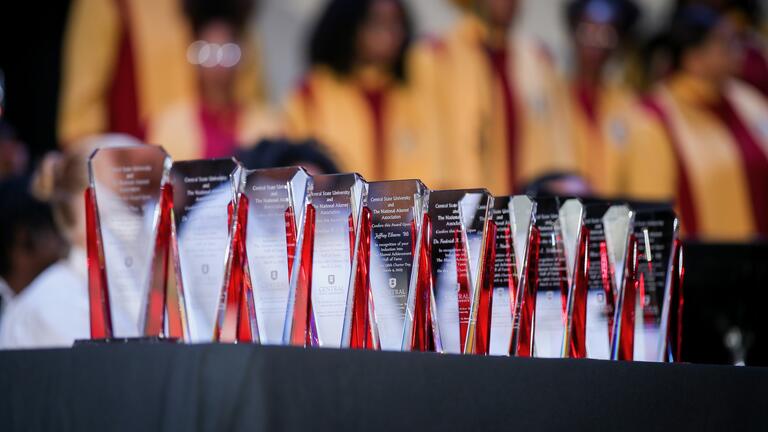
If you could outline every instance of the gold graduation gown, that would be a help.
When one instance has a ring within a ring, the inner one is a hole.
[[[203,127],[200,117],[200,109],[198,103],[184,102],[175,105],[162,113],[150,124],[147,133],[147,142],[153,144],[162,146],[174,160],[187,160],[205,158],[205,143]],[[236,123],[236,134],[237,144],[241,147],[250,147],[256,144],[260,139],[279,137],[282,133],[282,128],[276,115],[258,103],[253,102],[239,110]]]
[[[632,91],[623,85],[608,84],[595,90],[593,112],[588,112],[575,87],[570,92],[569,104],[570,122],[572,129],[572,137],[577,157],[579,174],[587,180],[594,194],[603,197],[618,197],[627,194],[626,161],[630,140],[637,136],[630,133],[631,128],[646,115]]]
[[[629,173],[629,191],[635,197],[649,199],[676,199],[684,230],[687,234],[709,241],[745,241],[755,237],[757,224],[743,158],[733,135],[726,125],[709,107],[719,96],[718,92],[711,84],[691,76],[679,74],[658,87],[652,95],[651,104],[658,115],[657,121],[645,124],[636,131],[640,134],[631,151]],[[764,153],[768,156],[768,104],[756,90],[740,82],[733,81],[726,84],[723,93]]]
[[[566,88],[545,51],[535,43],[519,35],[511,35],[508,42],[506,67],[514,105],[514,157],[510,159],[508,137],[508,124],[501,81],[495,75],[484,44],[487,31],[483,23],[475,16],[467,14],[452,31],[436,42],[423,43],[417,48],[421,56],[433,56],[433,85],[432,106],[437,115],[442,146],[440,151],[446,174],[446,183],[453,187],[485,187],[495,194],[507,194],[513,192],[512,183],[517,188],[539,176],[551,172],[576,172],[577,166],[568,123]],[[510,166],[510,160],[514,160],[514,166]]]
[[[426,126],[424,112],[419,110],[411,87],[405,84],[396,83],[373,70],[358,71],[353,77],[342,77],[325,67],[315,67],[308,73],[303,83],[289,98],[285,107],[285,126],[287,136],[296,139],[315,138],[323,144],[341,170],[358,172],[369,181],[418,178],[431,187],[439,187],[438,167],[435,158],[436,152],[427,134],[431,127]],[[366,96],[366,90],[379,92],[381,98],[380,113],[376,113]]]
[[[75,0],[72,4],[64,39],[58,129],[59,140],[65,147],[88,135],[109,132],[109,90],[115,75],[123,28],[127,22],[135,85],[138,119],[146,128],[157,115],[176,104],[193,100],[196,93],[195,69],[186,59],[187,49],[192,40],[192,34],[182,12],[182,2],[178,0]],[[250,38],[245,38],[237,85],[237,94],[240,102],[263,99],[265,92],[259,65],[257,48]],[[121,9],[127,12],[121,16]]]

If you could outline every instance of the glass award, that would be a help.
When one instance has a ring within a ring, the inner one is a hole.
[[[247,223],[244,229],[244,262],[247,270],[244,275],[244,293],[239,312],[240,340],[250,334],[251,341],[257,341],[262,344],[281,344],[288,302],[290,283],[299,235],[304,215],[304,203],[310,177],[304,169],[299,167],[286,167],[243,171],[243,200],[247,205]]]
[[[423,198],[420,211],[416,214],[415,247],[415,255],[408,292],[402,346],[401,351],[436,351],[435,339],[436,329],[433,318],[435,314],[435,305],[433,287],[432,258],[432,247],[433,239],[432,226],[428,210],[429,206],[429,194]]]
[[[494,200],[494,204],[491,210],[491,217],[496,227],[494,268],[492,308],[491,315],[489,355],[509,355],[512,337],[513,319],[513,306],[517,290],[519,276],[514,244],[514,235],[512,231],[513,227],[510,214],[510,203],[513,197],[507,196],[496,196]]]
[[[540,237],[538,229],[535,224],[536,203],[527,196],[519,195],[511,198],[508,203],[515,262],[518,278],[516,291],[511,295],[513,324],[509,350],[509,354],[514,356],[529,357],[533,356],[537,277],[538,273],[538,256]]]
[[[605,275],[609,284],[604,295],[611,297],[614,306],[612,318],[606,320],[610,326],[609,336],[610,340],[611,354],[610,358],[616,360],[632,360],[634,343],[637,290],[636,268],[637,264],[637,242],[633,232],[634,218],[634,212],[626,205],[610,206],[602,218],[603,241],[605,253],[605,259],[609,272]],[[594,336],[598,341],[602,341],[602,333],[598,327]],[[603,320],[596,316],[593,320],[602,325]],[[590,333],[588,337],[594,335]]]
[[[240,342],[258,342],[258,330],[256,326],[255,309],[252,303],[252,290],[247,261],[245,242],[245,232],[247,228],[249,203],[247,197],[243,192],[244,184],[244,177],[241,170],[235,188],[235,201],[228,207],[229,223],[227,243],[225,254],[223,284],[221,288],[214,328],[214,341],[231,343]]]
[[[560,208],[559,215],[564,255],[566,264],[567,288],[565,319],[565,331],[562,356],[573,358],[586,358],[586,317],[588,274],[589,264],[587,250],[589,234],[584,222],[585,213],[583,204],[577,199],[567,199]]]
[[[675,361],[679,359],[680,332],[682,313],[682,248],[678,238],[679,224],[675,213],[670,209],[648,210],[638,210],[635,217],[634,231],[638,244],[638,267],[639,289],[635,320],[634,359],[644,361]]]
[[[614,303],[615,298],[608,259],[607,247],[604,229],[603,218],[611,205],[607,202],[591,202],[585,205],[585,214],[584,223],[589,232],[588,254],[589,264],[588,283],[586,307],[586,351],[587,357],[595,359],[611,359],[611,333],[613,325]]]
[[[232,159],[178,161],[174,163],[170,172],[170,180],[173,190],[172,242],[174,263],[173,282],[169,284],[169,295],[180,299],[179,303],[185,305],[186,315],[179,321],[186,324],[182,329],[182,339],[192,343],[213,341],[219,299],[225,272],[225,262],[231,218],[239,176],[238,164]],[[169,329],[173,335],[177,330]]]
[[[349,347],[389,350],[399,350],[403,347],[406,309],[416,253],[417,232],[420,228],[423,203],[428,193],[427,188],[418,180],[394,180],[369,183],[362,213],[360,234],[357,239],[359,246],[355,281],[346,313],[352,316],[345,322],[349,325]]]
[[[296,252],[299,262],[294,262],[283,334],[283,343],[302,346],[337,347],[344,346],[344,330],[349,292],[354,283],[357,254],[356,241],[361,225],[362,202],[368,186],[358,174],[345,174],[323,175],[313,177],[307,193],[303,232],[299,239]]]
[[[487,354],[489,345],[495,244],[495,232],[491,214],[494,198],[484,189],[446,190],[430,192],[427,215],[429,222],[431,242],[429,254],[431,271],[429,283],[432,288],[432,324],[434,348],[436,352]]]
[[[86,213],[91,339],[140,338],[162,338],[166,336],[166,324],[179,329],[180,322],[170,323],[166,321],[166,311],[175,310],[168,316],[179,317],[180,304],[168,304],[167,290],[172,202],[172,191],[168,181],[171,159],[161,147],[147,145],[128,145],[100,148],[94,151],[88,161],[90,184],[86,192]]]
[[[534,335],[535,357],[562,357],[564,348],[564,338],[566,327],[566,313],[569,287],[568,273],[564,249],[560,219],[560,209],[561,199],[556,197],[537,198],[535,222],[540,238],[538,254],[538,269],[536,289],[536,301]]]

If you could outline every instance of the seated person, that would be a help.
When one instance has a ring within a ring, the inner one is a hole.
[[[130,137],[118,135],[105,135],[76,143],[76,151],[62,155],[54,153],[47,155],[36,173],[32,189],[36,197],[49,203],[53,212],[53,219],[50,223],[50,231],[55,232],[53,222],[66,241],[57,236],[50,235],[37,252],[39,257],[48,257],[48,262],[53,264],[35,278],[24,291],[11,302],[0,325],[0,348],[70,347],[75,340],[90,338],[90,329],[84,191],[89,186],[87,164],[87,159],[97,146],[114,144],[139,143]],[[37,229],[40,234],[46,231]]]
[[[34,198],[30,192],[28,178],[14,178],[0,182],[0,233],[0,347],[6,348],[24,346],[24,342],[17,344],[15,336],[21,332],[25,334],[22,338],[25,342],[34,343],[44,332],[36,319],[24,316],[23,305],[36,295],[35,282],[39,280],[39,275],[47,273],[53,264],[65,254],[65,244],[56,230],[50,206]],[[57,316],[58,304],[46,312]],[[87,320],[87,302],[84,316]]]

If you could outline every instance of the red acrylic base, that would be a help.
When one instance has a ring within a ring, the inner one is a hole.
[[[112,337],[112,331],[111,314],[107,284],[106,268],[98,214],[94,189],[90,186],[85,192],[86,233],[87,249],[88,283],[90,323],[90,333],[92,339],[108,339]]]

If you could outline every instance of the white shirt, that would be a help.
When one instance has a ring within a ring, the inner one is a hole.
[[[67,259],[61,260],[49,267],[34,279],[30,285],[12,299],[4,309],[0,326],[0,349],[57,347],[70,347],[76,339],[86,339],[90,337],[89,309],[87,282],[87,266],[85,250],[73,247]]]
[[[10,287],[7,283],[4,278],[0,277],[0,298],[1,302],[0,307],[0,319],[7,304],[11,302],[15,296],[15,293]]]

